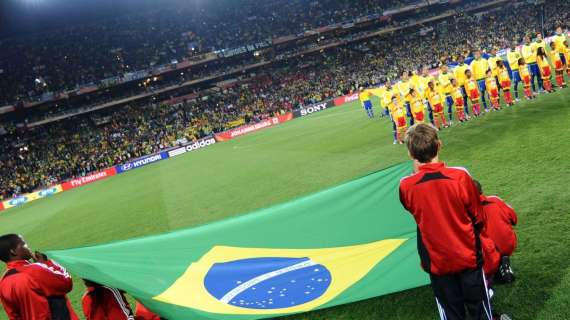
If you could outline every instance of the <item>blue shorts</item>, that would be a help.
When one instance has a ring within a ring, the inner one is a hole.
[[[540,70],[537,63],[530,63],[529,65],[528,63],[529,69],[530,71],[533,76],[540,76]]]
[[[480,91],[482,95],[483,96],[486,91],[486,84],[485,79],[479,79],[481,80],[477,80],[478,86]]]
[[[512,80],[516,83],[521,82],[522,80],[520,76],[520,74],[518,70],[513,70],[511,76]]]
[[[373,108],[372,104],[370,100],[365,100],[367,101],[363,101],[363,105],[366,110],[369,110]]]
[[[566,66],[567,61],[566,63],[565,55],[562,53],[558,54],[560,55],[561,60],[564,66],[565,64]]]

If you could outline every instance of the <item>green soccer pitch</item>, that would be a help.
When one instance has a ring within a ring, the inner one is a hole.
[[[391,126],[385,118],[369,120],[360,106],[353,104],[328,110],[269,129],[164,161],[118,176],[0,213],[0,234],[14,232],[23,234],[33,248],[40,250],[69,248],[159,233],[202,224],[278,203],[343,182],[407,159],[407,153],[402,145],[392,145]],[[542,319],[547,320],[570,319],[570,199],[570,88],[551,94],[543,94],[531,102],[521,101],[517,105],[442,131],[441,135],[444,145],[441,157],[451,165],[465,166],[481,181],[487,194],[499,195],[513,206],[519,215],[519,247],[512,261],[518,279],[513,285],[498,286],[494,300],[497,311],[509,313],[516,320]],[[397,319],[431,320],[437,317],[435,301],[429,288],[425,287],[392,295],[292,317],[285,319],[340,319],[344,320]],[[75,288],[70,296],[79,315],[83,284],[76,279]],[[2,311],[0,319],[7,319]]]

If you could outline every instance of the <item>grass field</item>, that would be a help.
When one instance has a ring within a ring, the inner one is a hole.
[[[407,159],[404,147],[391,145],[391,127],[385,119],[368,120],[359,105],[353,105],[329,110],[267,130],[187,154],[43,200],[0,213],[0,233],[16,232],[24,235],[32,247],[41,250],[68,248],[158,233],[198,225],[280,202],[342,182]],[[545,320],[570,319],[570,194],[568,187],[570,176],[570,88],[504,110],[443,131],[441,135],[444,142],[442,158],[450,164],[466,166],[483,184],[487,192],[506,198],[519,214],[519,248],[512,261],[518,278],[515,284],[498,288],[495,300],[496,308],[510,314],[517,320],[541,319]],[[436,319],[437,313],[431,291],[427,287],[293,317],[286,319],[412,319],[419,320]],[[77,280],[71,297],[78,312],[83,286]]]

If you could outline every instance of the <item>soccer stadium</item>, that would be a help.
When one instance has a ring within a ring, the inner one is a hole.
[[[81,0],[2,0],[0,10],[0,320],[217,320],[281,319],[302,320],[448,320],[570,320],[570,88],[570,0]]]

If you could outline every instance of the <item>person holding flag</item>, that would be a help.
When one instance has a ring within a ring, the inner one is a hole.
[[[464,109],[464,101],[463,92],[462,88],[458,85],[457,79],[453,78],[451,79],[452,91],[452,96],[454,100],[455,108],[456,115],[459,122],[465,122],[466,120]]]
[[[486,88],[485,83],[486,85],[486,73],[489,68],[489,64],[487,60],[483,58],[479,49],[474,50],[474,59],[471,63],[471,71],[473,76],[477,83],[484,109],[487,113],[489,111],[485,97]]]
[[[555,71],[555,77],[556,83],[558,87],[562,88],[566,87],[566,85],[564,79],[564,63],[561,57],[563,57],[563,52],[562,55],[558,49],[558,43],[557,45],[554,41],[550,43],[551,50],[550,53],[551,58]]]
[[[515,101],[519,101],[518,94],[518,85],[522,80],[520,76],[519,69],[519,59],[523,57],[517,49],[517,42],[513,41],[509,50],[507,54],[507,58],[509,66],[511,70],[511,79],[514,85],[513,89],[515,97]]]
[[[492,107],[496,110],[500,110],[499,95],[499,87],[497,83],[497,81],[493,75],[491,70],[489,69],[486,74],[486,87],[491,103]]]
[[[448,166],[440,160],[439,156],[442,146],[436,129],[427,124],[417,124],[407,131],[405,141],[409,155],[413,162],[413,174],[400,180],[399,194],[401,204],[413,217],[417,225],[418,252],[422,268],[429,276],[441,320],[455,320],[474,319],[478,320],[511,319],[506,315],[495,315],[492,310],[488,284],[483,270],[485,261],[481,244],[490,242],[482,232],[485,225],[484,214],[479,195],[472,177],[465,168]]]
[[[6,270],[0,281],[0,300],[9,319],[19,320],[38,319],[57,319],[78,320],[69,300],[66,295],[72,290],[73,286],[72,278],[66,270],[43,254],[39,252],[32,253],[22,236],[15,234],[0,235],[0,258],[6,265]]]
[[[506,104],[510,106],[514,105],[514,104],[511,93],[511,81],[508,70],[507,69],[503,61],[499,60],[498,62],[497,60],[497,69],[498,71],[499,83],[502,89],[504,96]]]
[[[465,90],[465,85],[466,79],[465,72],[469,69],[469,65],[466,64],[464,55],[459,55],[457,58],[458,65],[454,68],[454,78],[457,79],[457,84],[461,89],[463,96],[464,104],[464,111],[467,119],[469,117],[468,98],[467,92]]]
[[[532,92],[537,93],[537,88],[535,85],[535,78],[538,85],[538,90],[542,90],[542,79],[540,75],[540,71],[537,62],[537,48],[534,42],[532,44],[530,38],[527,34],[524,38],[524,43],[521,49],[521,53],[525,63],[529,69],[530,73],[530,81],[532,88]]]
[[[370,99],[370,93],[368,89],[360,88],[360,91],[359,98],[363,107],[365,110],[369,118],[372,119],[374,116],[372,103]]]
[[[548,92],[554,92],[551,81],[551,69],[545,49],[542,47],[537,47],[537,63],[539,67],[540,71],[544,89]]]
[[[440,66],[440,73],[438,77],[439,85],[440,83],[442,93],[444,94],[448,112],[449,120],[449,124],[452,125],[453,123],[453,106],[454,102],[452,96],[452,89],[451,80],[453,77],[448,71],[448,66],[443,63]]]
[[[87,289],[82,299],[82,304],[83,310],[86,320],[135,320],[135,318],[128,302],[123,293],[117,289],[108,287],[88,280],[83,280]]]

